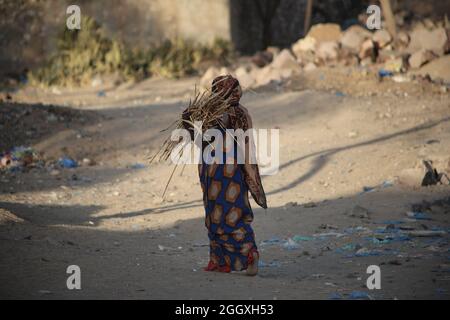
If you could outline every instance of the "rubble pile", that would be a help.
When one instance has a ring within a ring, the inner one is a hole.
[[[428,19],[409,26],[407,31],[402,29],[394,36],[384,29],[372,31],[360,25],[353,25],[343,31],[338,24],[330,23],[318,24],[313,26],[305,37],[300,39],[289,48],[281,49],[272,47],[262,52],[258,52],[250,59],[250,63],[245,63],[234,70],[222,69],[211,67],[203,76],[200,83],[201,87],[208,87],[215,76],[224,73],[230,73],[237,77],[244,88],[253,88],[266,85],[272,82],[280,82],[302,72],[308,72],[322,66],[335,66],[339,65],[361,67],[377,73],[381,77],[391,77],[395,81],[399,79],[405,81],[419,75],[443,84],[450,84],[450,28],[447,21],[436,23]]]

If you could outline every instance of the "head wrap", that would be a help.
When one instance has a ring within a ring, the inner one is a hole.
[[[234,89],[240,86],[239,81],[230,75],[220,76],[215,78],[212,83],[212,93],[218,93],[222,95],[224,99],[230,99],[230,105],[238,105],[241,97],[241,92]]]

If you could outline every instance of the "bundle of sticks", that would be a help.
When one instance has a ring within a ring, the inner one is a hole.
[[[207,130],[213,128],[221,128],[225,129],[222,120],[223,114],[229,110],[230,106],[230,98],[223,98],[223,93],[215,93],[209,90],[199,92],[197,88],[194,89],[194,98],[190,100],[188,107],[179,118],[167,128],[160,132],[165,132],[171,129],[177,129],[196,128],[198,132],[204,133]],[[154,155],[150,158],[149,163],[167,161],[180,141],[173,141],[169,135]],[[165,193],[178,165],[176,164],[170,176],[163,193],[162,197],[164,198]],[[180,148],[179,153],[174,156],[181,158],[184,148]],[[202,128],[197,128],[195,123],[200,121],[202,124]]]
[[[219,127],[225,129],[222,120],[223,114],[227,112],[230,107],[230,98],[225,99],[221,93],[214,93],[208,90],[200,92],[196,88],[194,92],[194,99],[191,99],[187,108],[182,116],[167,128],[161,131],[162,132],[168,131],[172,128],[176,129],[180,129],[188,127],[197,129],[198,132],[204,133],[206,130]],[[170,156],[175,147],[180,141],[172,141],[170,136],[164,140],[162,145],[155,154],[151,157],[150,162],[151,163],[156,160],[159,161],[166,161]],[[195,122],[202,122],[202,128],[196,128],[196,127]],[[182,154],[179,155],[181,158]]]

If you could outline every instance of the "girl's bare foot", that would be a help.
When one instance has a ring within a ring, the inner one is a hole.
[[[258,268],[259,256],[257,251],[253,251],[252,253],[251,251],[251,255],[249,258],[248,266],[246,272],[247,275],[249,276],[253,276],[257,275],[258,271]]]

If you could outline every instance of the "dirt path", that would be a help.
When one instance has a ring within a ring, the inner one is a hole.
[[[255,126],[261,128],[280,128],[280,173],[263,179],[270,207],[266,212],[253,204],[256,218],[254,224],[262,261],[260,274],[252,279],[240,274],[225,275],[201,272],[208,259],[207,235],[204,227],[200,188],[194,167],[188,167],[174,178],[164,202],[160,196],[172,168],[164,163],[139,168],[166,136],[158,132],[167,126],[182,109],[197,78],[175,81],[153,79],[134,85],[63,92],[46,92],[24,89],[13,96],[14,101],[30,104],[40,102],[80,109],[91,121],[68,123],[39,138],[30,137],[30,144],[46,158],[55,160],[65,154],[80,160],[87,157],[94,165],[54,171],[44,167],[25,172],[0,174],[0,298],[56,298],[231,299],[307,299],[350,298],[353,291],[364,291],[373,299],[435,298],[446,299],[450,298],[449,240],[450,186],[419,187],[424,171],[421,161],[430,158],[439,170],[450,172],[450,95],[420,83],[397,84],[391,81],[380,83],[370,78],[363,81],[354,75],[340,74],[333,70],[319,70],[305,78],[297,79],[286,85],[262,88],[256,92],[247,92],[243,103],[253,116]],[[82,273],[82,290],[68,290],[66,268],[74,264],[80,266]],[[366,287],[368,265],[380,265],[382,289],[369,291]],[[407,232],[420,230],[442,231],[437,237],[417,237]],[[406,212],[413,209],[423,212],[429,220],[408,219]]]

